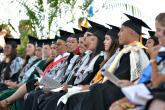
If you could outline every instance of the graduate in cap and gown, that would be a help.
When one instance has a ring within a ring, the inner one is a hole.
[[[101,25],[97,24],[96,23],[97,27],[91,27],[90,32],[88,31],[89,34],[92,34],[92,36],[88,36],[91,38],[85,38],[85,41],[88,46],[88,52],[90,53],[86,53],[86,55],[84,57],[85,59],[80,66],[77,71],[74,75],[76,76],[74,83],[73,83],[75,86],[75,82],[76,80],[77,85],[76,83],[77,86],[78,82],[86,84],[89,84],[90,82],[93,78],[97,72],[100,68],[100,65],[101,63],[104,59],[104,54],[102,54],[103,49],[104,47],[103,42],[105,33],[104,33],[100,33],[99,30],[102,29],[102,32],[104,32],[105,27]],[[47,99],[47,102],[43,103],[40,104],[40,109],[44,110],[49,109],[56,109],[57,105],[54,105],[54,107],[50,107],[51,104],[57,102],[60,97],[66,93],[64,92],[63,94],[57,93],[54,94],[54,97]],[[78,79],[78,77],[76,75],[79,73],[82,77],[83,75],[86,76],[82,79]],[[92,43],[91,40],[92,38],[95,39]],[[88,72],[87,71],[88,69],[92,70]],[[94,67],[90,67],[92,64],[93,66]],[[96,50],[96,53],[93,51]],[[89,66],[88,68],[88,65],[91,65]],[[87,70],[84,70],[85,69]]]
[[[85,48],[82,43],[83,41],[82,37],[84,33],[85,32],[77,29],[74,29],[74,36],[72,35],[69,40],[73,40],[75,41],[79,39],[79,46],[80,52],[83,56],[76,55],[74,52],[74,56],[73,56],[68,64],[66,71],[64,72],[66,79],[65,79],[64,79],[62,83],[65,83],[71,79],[72,76],[75,71],[80,65],[81,62],[82,64],[81,60],[84,55],[83,55],[86,50],[86,46]],[[46,95],[42,95],[42,100],[41,98],[42,102],[41,100],[42,103],[39,104],[39,108],[43,109],[48,106],[47,105],[46,103],[49,101],[50,101],[54,103],[64,94],[65,94],[65,92],[61,92],[59,93],[54,93],[49,95],[49,96],[45,94]],[[74,49],[72,50],[75,50],[77,47],[75,45],[75,44],[74,42],[72,46],[72,44],[73,41],[69,43],[72,43],[68,46],[74,47],[72,48],[76,48]],[[81,40],[81,44],[80,42]],[[64,81],[66,80],[66,82]]]
[[[161,96],[161,100],[164,98],[164,91],[165,89],[164,89],[164,81],[165,81],[164,73],[165,73],[164,70],[165,65],[164,65],[164,59],[165,59],[165,48],[164,47],[165,46],[165,42],[164,42],[165,40],[164,40],[165,36],[164,36],[164,27],[165,27],[165,25],[164,25],[165,13],[160,13],[156,18],[156,20],[155,21],[156,23],[155,23],[155,27],[156,27],[156,34],[153,35],[156,35],[158,39],[159,42],[159,45],[154,46],[148,49],[148,52],[150,56],[150,64],[144,70],[143,73],[141,75],[139,80],[138,83],[143,83],[146,84],[147,87],[148,87],[148,89],[150,89],[151,94],[153,96],[153,99],[150,100],[150,101],[148,101],[148,103],[147,103],[146,108],[144,108],[144,110],[152,110],[152,109],[155,109],[155,102],[157,102],[157,101],[155,101],[154,99],[160,99]],[[117,110],[115,108],[118,108],[118,110],[120,110],[120,109],[124,110],[125,108],[128,108],[128,106],[125,106],[129,104],[130,105],[130,101],[128,101],[128,99],[124,98],[124,99],[121,99],[117,101],[118,103],[115,103],[110,107],[110,110]],[[131,106],[133,105],[133,107],[136,107],[136,104],[131,103]],[[163,109],[161,108],[163,106],[159,105],[160,108],[159,109]],[[154,103],[154,105],[152,105],[152,107],[150,105],[153,103]],[[159,104],[159,100],[157,104]],[[121,106],[121,105],[124,105],[124,106]],[[155,102],[152,101],[154,100]]]
[[[21,72],[23,75],[25,71],[26,72],[33,64],[37,62],[37,57],[35,55],[35,47],[34,38],[30,37],[29,38],[29,42],[26,49],[27,49],[26,52],[27,56],[24,62],[23,66],[20,67],[22,67],[19,73],[18,74],[18,80],[16,81],[11,81],[9,80],[4,82],[5,85],[11,88],[18,88],[19,87],[18,84],[19,86],[18,82],[20,81]]]
[[[46,76],[45,75],[49,77],[53,78],[55,77],[57,72],[59,71],[60,72],[66,62],[67,59],[70,54],[67,51],[66,43],[67,39],[71,34],[72,36],[72,33],[62,30],[60,30],[60,36],[57,41],[56,43],[57,47],[57,49],[56,49],[59,55],[53,59],[55,60],[47,66],[44,71],[42,77]],[[45,93],[41,90],[39,91],[34,91],[32,92],[28,95],[26,101],[25,99],[25,103],[23,109],[24,110],[34,109],[34,110],[38,109],[38,102],[37,104],[38,100],[37,102],[39,96],[42,94],[43,94]],[[59,62],[60,63],[55,63],[55,62]]]
[[[23,79],[22,79],[25,73],[38,61],[38,59],[35,55],[35,47],[36,41],[37,39],[31,36],[28,36],[28,43],[26,49],[26,57],[23,65],[21,70],[20,71],[18,76],[18,80],[16,81],[14,81],[8,80],[3,83],[8,87],[6,90],[3,90],[3,94],[1,94],[1,100],[5,99],[14,93],[16,90],[17,89],[23,84]]]
[[[112,57],[116,57],[113,55],[117,52],[118,52],[119,45],[118,36],[118,32],[121,30],[117,27],[112,25],[110,25],[111,29],[108,29],[106,33],[104,42],[105,54],[105,60],[102,62],[101,67],[101,68],[97,73],[91,82],[90,85],[80,86],[83,87],[83,90],[88,90],[91,85],[92,87],[92,84],[99,83],[101,83],[103,81],[103,77],[102,73],[105,72],[105,71],[108,66],[110,62],[109,59]],[[77,105],[78,107],[78,103],[76,102],[80,102],[83,98],[87,92],[81,92],[83,93],[79,93],[74,95],[70,97],[69,98],[66,104],[64,105],[63,110],[77,109],[76,108]]]
[[[2,106],[3,104],[3,108],[7,107],[11,104],[13,104],[12,109],[13,110],[17,109],[21,109],[23,105],[23,103],[19,103],[21,102],[16,100],[22,99],[20,98],[24,99],[23,98],[26,93],[31,91],[35,89],[35,87],[34,83],[39,76],[40,78],[41,73],[39,73],[39,72],[36,68],[36,67],[40,69],[42,72],[47,66],[47,65],[53,61],[53,57],[52,59],[51,56],[52,53],[50,45],[54,39],[42,40],[38,40],[37,38],[36,43],[36,49],[35,53],[38,58],[41,59],[42,59],[42,54],[44,54],[45,58],[42,60],[40,60],[29,69],[27,73],[29,74],[27,74],[25,73],[23,80],[24,78],[24,82],[26,78],[26,82],[23,83],[26,83],[22,85],[13,95],[2,101],[1,102]],[[8,104],[4,103],[6,102],[7,99]],[[44,51],[41,50],[44,49]],[[17,101],[18,102],[14,102],[16,101]]]
[[[79,54],[83,54],[84,52],[85,51],[80,52],[79,43],[79,39],[81,39],[81,36],[82,38],[85,32],[82,31],[78,29],[74,28],[73,27],[74,33],[68,40],[69,40],[68,43],[67,47],[71,49],[69,50],[73,50],[72,51],[71,55],[73,52],[74,55],[71,59],[69,63],[68,61],[68,66],[66,70],[61,83],[63,83],[67,80],[68,80],[70,79],[66,79],[69,77],[67,76],[72,77],[68,75],[71,74],[72,71],[75,65],[80,61],[80,57],[83,57]]]
[[[19,39],[9,38],[5,38],[5,41],[6,45],[5,43],[4,53],[5,57],[3,61],[1,62],[0,63],[0,74],[1,78],[0,79],[1,79],[0,90],[1,92],[7,89],[8,87],[3,83],[8,80],[14,81],[17,81],[18,80],[18,76],[21,69],[23,65],[24,61],[23,59],[17,56],[17,49],[16,51],[17,45],[21,44],[20,43],[20,40]]]
[[[17,81],[20,70],[23,65],[23,59],[17,56],[17,45],[21,44],[20,43],[20,39],[9,38],[5,38],[5,44],[6,42],[4,50],[5,60],[4,58],[3,62],[0,63],[0,75],[1,77],[0,78],[2,84],[5,80]]]
[[[57,75],[55,79],[56,80],[58,80],[58,82],[62,83],[65,76],[69,74],[72,69],[72,67],[73,67],[75,63],[78,58],[79,54],[80,54],[78,46],[78,42],[79,34],[77,34],[81,32],[81,31],[77,29],[73,28],[74,32],[75,33],[71,35],[67,38],[67,42],[66,44],[67,48],[67,52],[70,53],[70,54],[67,59],[67,63],[66,61],[67,64],[65,66],[65,70],[63,66],[64,71]]]
[[[77,71],[74,75],[75,76],[75,80],[73,81],[73,85],[77,85],[80,84],[85,85],[90,83],[93,78],[96,74],[99,69],[100,69],[100,65],[101,63],[104,59],[104,54],[103,52],[104,48],[103,50],[104,46],[103,44],[106,28],[104,26],[93,22],[93,25],[96,25],[87,30],[87,33],[84,34],[91,34],[86,36],[85,37],[85,42],[87,46],[88,52],[90,53],[86,53],[85,57],[84,55],[85,60],[80,66]],[[49,101],[46,106],[45,106],[43,110],[47,110],[45,109],[50,106],[47,105],[49,105],[54,101]],[[99,40],[98,41],[94,43],[95,42],[91,42],[91,38],[95,39]],[[94,49],[98,50],[100,51],[95,53],[97,55],[93,56],[94,55],[94,50],[96,50]],[[61,103],[58,105],[62,107],[62,103]],[[95,48],[93,47],[95,44]],[[76,92],[80,92],[82,91],[78,91]],[[63,96],[61,97],[65,97],[65,95]],[[99,48],[101,49],[99,50],[98,48]],[[67,95],[68,93],[65,94]],[[68,89],[70,89],[69,87]],[[84,70],[85,69],[87,70]],[[74,89],[74,86],[73,87]],[[72,90],[72,87],[71,88]]]
[[[150,28],[143,21],[127,14],[124,14],[130,19],[123,23],[118,34],[119,36],[119,44],[124,46],[125,47],[121,50],[119,52],[114,59],[108,69],[108,72],[105,72],[104,83],[100,84],[93,85],[88,93],[81,101],[77,107],[76,110],[107,110],[112,103],[117,100],[125,96],[122,93],[120,88],[127,85],[127,82],[132,81],[138,79],[140,75],[142,70],[149,64],[149,61],[146,54],[145,54],[143,49],[141,49],[142,45],[138,42],[142,33],[142,27]],[[116,85],[108,80],[109,79],[106,74],[113,74],[120,79],[117,83],[119,85]],[[133,51],[135,47],[139,51]],[[138,66],[136,64],[140,65],[140,67],[136,67]],[[132,58],[132,55],[136,57]],[[144,59],[143,61],[140,59]],[[110,66],[113,65],[112,67]],[[135,55],[136,52],[136,56]]]

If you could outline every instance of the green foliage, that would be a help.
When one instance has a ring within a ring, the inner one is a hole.
[[[45,9],[43,0],[35,0],[34,4],[28,4],[28,0],[17,0],[25,9],[27,13],[26,13],[29,18],[30,21],[29,24],[34,32],[35,35],[37,36],[41,35],[46,36],[43,34],[45,26],[43,24],[44,19],[45,15]],[[63,9],[66,9],[71,12],[73,17],[72,18],[71,22],[74,22],[75,18],[74,17],[74,13],[72,11],[75,7],[75,5],[78,0],[47,0],[48,8],[48,28],[47,32],[49,33],[52,25],[55,22],[56,18],[60,16]],[[87,11],[87,9],[91,2],[91,0],[85,0],[82,5],[81,8],[83,11]],[[37,32],[41,32],[41,34],[39,33]]]
[[[22,45],[18,45],[17,49],[17,53],[18,55],[19,56],[23,58],[25,57],[25,52],[26,54],[25,49],[26,51],[25,47],[20,46]]]

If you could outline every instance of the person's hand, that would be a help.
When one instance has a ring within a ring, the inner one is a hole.
[[[10,80],[5,80],[4,83],[13,82]]]
[[[62,90],[67,91],[69,90],[67,89],[73,87],[71,85],[63,84],[63,86]]]
[[[7,31],[3,29],[0,33],[0,48],[4,48],[5,46],[5,41],[4,37],[6,36],[7,32]]]
[[[82,89],[83,90],[89,90],[90,85],[79,85]]]
[[[0,36],[6,37],[5,36],[7,35],[7,31],[4,29],[0,32]]]
[[[150,56],[150,59],[156,59],[157,56],[160,48],[162,46],[158,45],[153,47],[152,47],[147,50]]]
[[[5,79],[4,84],[8,86],[9,85],[11,84],[9,83],[14,83],[10,80],[6,80]]]
[[[160,84],[165,82],[165,76],[163,74],[159,73],[159,74],[156,79],[155,77],[155,80],[152,80],[152,88],[155,88],[159,86]]]
[[[123,98],[113,103],[109,108],[109,110],[127,110],[129,108],[133,108],[136,106],[134,104],[130,102],[127,98]]]
[[[10,88],[17,88],[18,86],[17,82],[14,82],[11,81],[3,83],[8,86]]]
[[[125,110],[118,104],[120,103],[116,102],[112,104],[109,108],[109,110]]]
[[[0,101],[0,110],[10,110],[10,104],[7,99],[3,99],[5,100]]]
[[[127,80],[119,80],[117,83],[121,88],[124,87],[130,86],[134,84],[133,83]]]

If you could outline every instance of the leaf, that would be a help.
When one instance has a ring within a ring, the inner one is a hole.
[[[12,24],[11,24],[9,20],[8,25],[18,34],[16,30]]]

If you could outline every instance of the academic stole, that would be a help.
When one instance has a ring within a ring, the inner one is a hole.
[[[66,56],[64,57],[63,57],[56,61],[51,63],[47,66],[45,70],[41,75],[42,77],[46,75],[51,69],[61,62],[67,58],[67,56]]]

